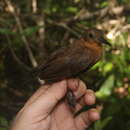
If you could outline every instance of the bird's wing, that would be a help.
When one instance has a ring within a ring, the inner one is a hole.
[[[55,60],[58,56],[59,55],[63,53],[64,53],[65,47],[63,47],[54,52],[49,56],[48,56],[47,60],[46,60],[40,65],[32,69],[31,72],[34,76],[38,76],[40,72],[44,69],[49,65],[51,61]]]
[[[91,57],[88,56],[90,56],[89,51],[86,51],[86,49],[78,47],[72,50],[71,48],[65,49],[58,51],[53,55],[50,58],[45,64],[40,67],[39,76],[40,78],[45,80],[46,81],[58,81],[63,79],[72,77],[76,75],[80,72],[84,70],[88,67],[89,67],[92,62]]]

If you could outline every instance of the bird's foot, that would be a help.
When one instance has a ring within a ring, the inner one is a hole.
[[[76,98],[74,94],[71,90],[68,90],[67,94],[66,95],[67,101],[70,106],[70,107],[75,108],[77,101],[76,103]]]
[[[76,96],[74,94],[74,90],[75,92],[78,88],[79,84],[79,79],[74,78],[76,79],[74,79],[73,77],[72,79],[68,79],[67,82],[68,90],[66,96],[67,101],[69,105],[71,108],[75,108],[76,104],[77,104],[76,100]]]

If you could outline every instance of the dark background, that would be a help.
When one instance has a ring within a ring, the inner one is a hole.
[[[102,60],[93,67],[88,73],[81,76],[81,79],[85,81],[88,87],[93,89],[96,93],[97,99],[97,107],[101,112],[101,119],[93,124],[90,128],[90,130],[130,130],[130,0],[1,0],[0,3],[0,130],[6,130],[11,120],[24,104],[27,100],[35,91],[39,87],[34,79],[29,75],[28,70],[42,63],[50,53],[61,47],[70,43],[79,37],[83,30],[89,27],[95,27],[104,30],[112,45],[112,47],[104,47],[104,54]]]

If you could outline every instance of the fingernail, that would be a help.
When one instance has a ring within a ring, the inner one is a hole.
[[[76,91],[78,89],[79,83],[78,85],[78,80],[76,79],[69,79],[68,82],[68,87],[74,91]]]

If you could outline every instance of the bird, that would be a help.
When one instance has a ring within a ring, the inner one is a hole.
[[[110,45],[111,45],[106,39],[103,31],[95,28],[88,28],[90,29],[86,29],[80,38],[76,40],[72,43],[64,47],[62,47],[52,53],[46,61],[42,64],[37,67],[32,71],[34,75],[38,76],[39,78],[44,80],[46,84],[47,83],[52,83],[60,81],[66,79],[78,77],[79,74],[85,72],[86,72],[95,64],[101,59],[103,52],[103,44]],[[70,106],[75,107],[76,103],[76,100],[74,95],[72,91],[70,90],[69,89],[66,96]]]

